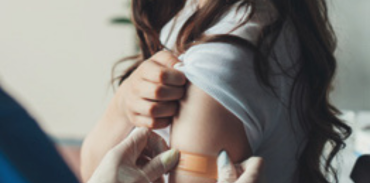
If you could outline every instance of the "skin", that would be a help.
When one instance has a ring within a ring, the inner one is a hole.
[[[179,61],[176,56],[166,51],[160,51],[148,60],[142,63],[120,86],[102,118],[86,138],[82,147],[81,158],[81,172],[83,181],[87,181],[90,177],[106,153],[124,139],[135,126],[140,127],[146,127],[156,129],[165,127],[173,123],[171,135],[171,146],[179,149],[185,151],[216,156],[223,149],[229,152],[232,161],[236,163],[248,158],[251,156],[251,150],[241,122],[226,109],[215,100],[200,89],[190,83],[187,84],[185,76],[180,72],[172,68]],[[214,180],[188,176],[182,172],[173,171],[170,175],[170,182],[186,182],[201,183],[214,182]],[[199,6],[201,7],[205,4],[206,0],[199,0]]]
[[[207,1],[208,0],[198,0],[198,5],[199,7],[203,7]]]
[[[171,138],[171,147],[183,151],[213,156],[217,156],[221,150],[225,150],[228,152],[233,163],[239,163],[251,156],[251,150],[241,122],[237,118],[214,99],[196,86],[189,83],[186,96],[182,101],[181,99],[179,115],[178,114],[175,118],[172,125]],[[186,172],[179,171],[175,171],[170,174],[170,183],[183,183],[187,182],[198,183],[211,183],[215,180],[189,176]]]
[[[175,149],[168,150],[169,148],[160,136],[146,128],[135,128],[135,130],[125,139],[113,148],[109,150],[93,174],[88,183],[126,183],[147,182],[164,183],[163,175],[174,168],[177,164],[179,160],[179,151]],[[260,174],[263,162],[261,158],[253,157],[243,162],[236,167],[232,162],[226,151],[222,151],[218,156],[217,160],[218,178],[218,183],[256,183],[260,182]],[[142,165],[136,163],[145,155],[149,161]],[[152,153],[145,153],[149,149],[153,149]],[[239,173],[242,176],[238,177]]]
[[[177,163],[179,159],[179,152],[174,149],[170,150],[162,138],[153,132],[146,128],[136,128],[130,135],[107,153],[89,181],[88,183],[129,183],[148,182],[148,180],[152,182],[159,183],[163,182],[163,175],[174,167]],[[143,165],[138,165],[137,162],[145,155],[149,161]],[[151,153],[144,153],[149,148],[153,150]]]
[[[185,98],[181,100],[179,114],[174,119],[171,132],[171,144],[172,148],[176,148],[184,151],[215,156],[222,150],[226,150],[230,156],[230,162],[235,163],[239,163],[243,160],[251,157],[252,152],[241,121],[209,95],[193,84],[189,82],[187,89]],[[224,181],[225,182],[250,183],[255,183],[259,182],[259,172],[261,171],[262,161],[260,158],[251,158],[247,166],[249,170],[245,171],[237,181]],[[197,177],[193,177],[181,171],[171,171],[169,183],[185,183],[189,182],[196,183],[214,183],[215,180]],[[198,3],[200,9],[208,0],[199,0]],[[229,176],[231,171],[226,171]],[[221,178],[221,182],[226,179]]]
[[[169,52],[159,52],[150,59],[139,66],[135,72],[126,80],[122,83],[102,118],[90,133],[85,140],[82,148],[81,159],[81,171],[82,177],[85,182],[89,179],[101,160],[108,151],[124,139],[135,126],[141,126],[153,128],[160,128],[170,124],[172,122],[171,117],[175,116],[173,123],[171,139],[173,147],[186,151],[197,153],[212,155],[216,155],[223,149],[228,151],[233,162],[238,162],[249,157],[250,153],[250,149],[242,125],[239,120],[216,101],[201,90],[189,82],[185,88],[186,81],[185,76],[180,72],[171,67],[178,62],[177,58]],[[212,182],[212,180],[205,180],[194,177],[185,176],[180,172],[173,172],[171,175],[171,182]],[[152,92],[146,92],[152,86]],[[173,104],[180,101],[180,106]],[[167,91],[162,93],[160,88]],[[178,111],[179,106],[182,109]],[[182,87],[182,91],[178,90]],[[183,93],[187,93],[185,97]],[[171,93],[171,97],[167,96]]]
[[[141,127],[160,128],[167,126],[172,122],[172,118],[176,113],[178,109],[178,102],[183,96],[185,92],[185,88],[186,78],[182,73],[172,68],[174,64],[178,62],[177,58],[169,52],[159,52],[139,66],[120,86],[110,103],[102,118],[88,135],[84,141],[81,154],[81,173],[84,183],[89,179],[101,160],[107,152],[123,140],[135,126]]]

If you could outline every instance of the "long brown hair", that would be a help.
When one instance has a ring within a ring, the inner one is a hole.
[[[229,10],[231,6],[240,1],[240,6],[252,6],[251,16],[253,16],[253,6],[258,0],[209,0],[191,16],[181,29],[176,44],[176,49],[180,52],[184,52],[193,45],[207,42],[227,42],[244,46],[248,49],[254,49],[256,54],[254,62],[255,73],[262,84],[274,90],[272,84],[269,80],[271,73],[271,62],[267,58],[274,54],[273,47],[285,21],[289,18],[296,29],[301,53],[299,61],[298,71],[293,78],[293,85],[290,96],[289,110],[298,114],[300,123],[307,132],[307,143],[298,160],[299,182],[304,183],[326,183],[331,182],[330,177],[338,182],[336,171],[331,164],[335,156],[345,145],[344,141],[351,133],[351,128],[336,117],[340,112],[329,102],[329,95],[332,89],[332,83],[336,68],[336,60],[333,53],[336,48],[336,37],[328,17],[327,5],[325,0],[270,0],[278,12],[278,19],[270,25],[265,27],[256,46],[245,40],[230,35],[204,36],[203,32],[216,23],[223,14]],[[141,53],[135,58],[141,61],[148,59],[155,53],[164,48],[159,39],[161,28],[184,7],[186,0],[132,0],[132,17],[140,43]],[[126,74],[121,77],[121,81],[139,65],[135,64]],[[327,149],[329,153],[325,153]]]

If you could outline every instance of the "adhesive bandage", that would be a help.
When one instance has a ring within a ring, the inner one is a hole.
[[[217,171],[217,157],[211,156],[203,155],[192,153],[181,151],[180,152],[180,159],[179,164],[176,170],[176,171],[180,171],[184,172],[193,176],[207,178],[213,179],[217,180],[218,176]]]

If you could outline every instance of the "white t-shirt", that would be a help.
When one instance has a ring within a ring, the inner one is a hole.
[[[263,157],[265,161],[264,177],[268,183],[288,183],[297,182],[294,178],[297,173],[297,160],[304,145],[304,140],[305,135],[299,126],[294,113],[290,122],[289,119],[289,112],[287,108],[292,79],[283,75],[274,60],[270,59],[274,74],[271,79],[278,97],[268,88],[260,83],[255,73],[253,65],[254,52],[246,48],[228,43],[204,43],[192,47],[179,57],[181,64],[177,64],[175,68],[183,72],[191,83],[195,85],[212,97],[241,120],[254,155]],[[240,21],[244,20],[251,11],[249,6],[237,10],[237,4],[222,17],[220,21],[206,31],[206,35],[219,34],[232,34],[256,44],[262,28],[272,22],[276,14],[275,9],[266,4],[270,1],[258,0],[256,6],[255,14],[246,24],[234,31],[230,32]],[[298,43],[293,26],[287,21],[274,47],[279,63],[286,68],[293,65],[299,57]],[[196,10],[197,0],[188,0],[184,8],[180,13],[176,21],[170,20],[163,28],[160,35],[161,42],[168,48],[173,49],[179,32],[185,22]],[[168,139],[169,129],[156,131]]]

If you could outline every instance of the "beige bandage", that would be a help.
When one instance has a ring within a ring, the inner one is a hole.
[[[203,155],[192,153],[181,151],[180,152],[180,159],[179,164],[176,170],[177,171],[181,171],[188,174],[199,177],[208,178],[217,180],[218,176],[217,171],[217,157],[211,156]]]

